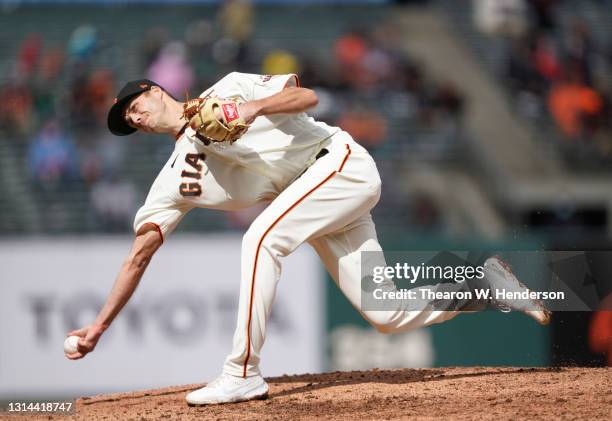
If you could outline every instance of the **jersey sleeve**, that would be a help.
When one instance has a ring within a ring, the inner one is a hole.
[[[165,193],[163,186],[156,180],[151,188],[144,204],[137,212],[135,218],[133,227],[135,234],[143,226],[148,223],[152,224],[156,226],[163,240],[171,233],[175,230],[179,223],[191,208],[180,204],[176,203],[174,199]]]
[[[300,87],[298,76],[296,74],[274,75],[264,75],[232,72],[222,80],[225,91],[222,96],[229,97],[236,95],[241,97],[247,101],[258,100],[275,94],[281,91],[286,87]]]

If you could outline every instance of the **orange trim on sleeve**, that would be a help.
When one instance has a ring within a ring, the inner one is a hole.
[[[314,187],[304,194],[276,219],[266,230],[260,239],[257,246],[253,268],[249,303],[247,327],[246,355],[243,366],[243,377],[246,378],[247,367],[250,356],[251,340],[251,335],[252,310],[254,295],[254,291],[256,276],[256,272],[260,249],[265,238],[268,234],[277,224],[284,217],[312,193],[328,181],[335,175],[340,172],[341,172],[347,160],[351,153],[351,149],[347,143],[346,146],[347,152],[338,170],[331,173],[324,179]]]
[[[295,79],[295,86],[297,87],[301,87],[300,79],[299,78],[297,74],[290,74],[291,77],[286,81],[283,87],[283,89],[285,89],[290,86],[289,85],[292,78]]]
[[[298,75],[297,74],[293,74],[293,76],[295,79],[296,83],[296,87],[301,87],[301,83]]]
[[[164,239],[164,237],[160,227],[158,224],[151,222],[146,222],[141,226],[139,230],[146,225],[150,225],[154,226],[158,233],[161,239],[163,245]]]
[[[158,232],[163,245],[164,239],[164,237],[160,227],[158,224],[152,223],[154,225]]]

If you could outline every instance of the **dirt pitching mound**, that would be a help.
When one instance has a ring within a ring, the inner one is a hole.
[[[214,419],[221,420],[252,419],[321,419],[343,420],[408,418],[415,419],[449,418],[458,419],[609,419],[612,409],[612,368],[459,368],[382,370],[330,373],[269,378],[270,396],[268,400],[200,407],[188,407],[184,400],[185,393],[203,385],[193,385],[130,393],[96,396],[77,400],[75,413],[72,418],[82,420],[191,420]],[[42,419],[67,420],[66,415],[46,416]]]

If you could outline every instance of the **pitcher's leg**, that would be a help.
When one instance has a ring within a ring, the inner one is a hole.
[[[439,303],[434,306],[430,300],[407,299],[403,300],[394,300],[386,310],[362,309],[361,268],[362,252],[379,252],[380,260],[376,265],[385,267],[385,260],[376,235],[376,231],[371,216],[367,214],[350,224],[346,229],[311,240],[310,243],[315,249],[338,286],[356,309],[362,314],[364,318],[378,330],[387,333],[406,331],[452,319],[461,312],[456,309],[452,303],[448,303],[448,309]],[[465,289],[465,285],[453,283],[448,283],[426,288],[438,291],[457,291]],[[477,310],[486,307],[481,303],[462,303],[463,309]],[[393,291],[397,289],[392,281],[388,280],[379,285],[384,291]]]
[[[267,246],[258,247],[259,239],[255,238],[255,230],[249,230],[243,238],[241,260],[241,284],[238,308],[237,324],[233,339],[232,352],[226,359],[223,372],[236,376],[249,376],[259,374],[259,352],[265,339],[266,325],[275,298],[277,283],[280,277],[281,269],[279,257],[286,254]]]
[[[241,285],[238,316],[232,351],[226,360],[224,370],[227,374],[246,377],[258,374],[259,355],[265,338],[266,324],[275,296],[276,287],[281,271],[280,258],[286,256],[310,238],[340,229],[370,210],[379,198],[380,182],[377,174],[366,179],[359,179],[344,174],[343,169],[350,169],[354,161],[353,156],[349,160],[350,150],[347,146],[331,152],[311,166],[305,174],[289,186],[258,216],[244,236],[242,250]],[[360,159],[358,154],[355,160]]]

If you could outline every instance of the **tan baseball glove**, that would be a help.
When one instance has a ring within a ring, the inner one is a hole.
[[[189,121],[189,126],[199,135],[212,142],[223,142],[228,141],[232,143],[238,139],[246,132],[249,127],[239,113],[238,102],[232,100],[215,97],[207,97],[205,98],[197,98],[186,101],[183,107],[183,118]]]

